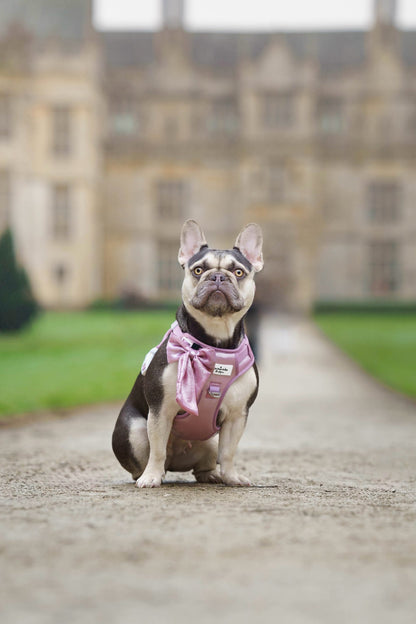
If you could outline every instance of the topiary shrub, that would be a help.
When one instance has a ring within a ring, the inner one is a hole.
[[[36,315],[39,309],[32,293],[28,276],[24,268],[18,265],[15,253],[13,239],[10,229],[7,229],[0,238],[0,332],[8,332],[17,331],[27,325]]]

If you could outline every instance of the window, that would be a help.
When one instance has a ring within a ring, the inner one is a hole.
[[[211,106],[211,114],[208,123],[208,130],[210,133],[219,134],[232,135],[236,133],[238,129],[238,115],[236,103],[233,99],[227,98],[222,98],[214,101]]]
[[[382,181],[384,182],[374,182],[369,185],[368,194],[368,217],[371,222],[383,224],[393,223],[398,221],[400,214],[401,194],[401,186],[396,182]]]
[[[9,139],[11,135],[12,121],[12,112],[11,99],[10,95],[4,94],[0,94],[0,140],[5,140]]]
[[[394,138],[394,123],[392,115],[385,114],[380,117],[377,124],[377,136],[380,141],[389,142]]]
[[[54,155],[62,157],[67,156],[71,153],[72,143],[72,135],[71,112],[69,108],[65,106],[56,106],[52,112],[52,148]]]
[[[169,141],[176,141],[179,137],[180,129],[177,117],[169,116],[165,119],[164,128],[164,132],[165,138]]]
[[[406,134],[406,130],[410,135],[414,135],[416,131],[416,106],[414,106],[410,109],[408,113],[406,122],[405,127],[405,132]]]
[[[287,171],[284,165],[280,163],[266,163],[257,166],[253,171],[250,182],[250,192],[252,200],[256,202],[277,203],[282,203],[286,200],[287,194]]]
[[[321,98],[318,103],[317,112],[318,131],[323,134],[337,134],[342,133],[345,129],[345,122],[343,104],[341,99],[336,97],[329,97],[327,98]]]
[[[286,171],[282,166],[270,165],[267,170],[267,192],[269,200],[276,203],[282,202],[285,200],[286,192]]]
[[[187,186],[183,180],[161,180],[156,183],[156,206],[158,218],[173,220],[182,219],[187,205]]]
[[[340,200],[336,193],[332,193],[326,192],[322,197],[321,203],[322,209],[322,215],[326,223],[326,224],[330,224],[342,221],[345,214],[344,205]]]
[[[165,241],[159,243],[158,256],[158,281],[159,291],[163,293],[172,292],[176,297],[180,291],[183,274],[176,259],[178,252],[178,243],[176,242]]]
[[[58,285],[63,285],[66,280],[68,276],[68,271],[67,267],[63,264],[58,264],[54,266],[53,267],[52,271],[54,280]]]
[[[294,99],[292,95],[288,94],[269,94],[263,97],[263,117],[265,126],[270,129],[274,129],[285,128],[292,125],[294,120]]]
[[[10,173],[6,170],[0,170],[0,229],[7,226],[9,222],[10,216],[11,190]]]
[[[375,241],[370,243],[369,252],[369,288],[371,293],[375,295],[384,295],[395,292],[398,286],[398,247],[396,241],[384,241]]]
[[[128,136],[132,135],[138,131],[139,122],[138,113],[135,100],[129,96],[119,96],[112,101],[111,106],[111,129],[114,134]]]
[[[71,234],[71,218],[70,193],[69,187],[66,185],[57,185],[53,188],[52,207],[52,228],[53,238],[57,240],[68,240]]]

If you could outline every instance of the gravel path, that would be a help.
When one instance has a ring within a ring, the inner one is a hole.
[[[246,489],[196,485],[188,475],[170,475],[161,489],[138,491],[111,455],[110,438],[119,405],[81,409],[68,416],[0,429],[1,513],[0,553],[1,561],[0,607],[4,624],[154,623],[219,622],[265,622],[334,624],[412,623],[416,622],[416,405],[386,391],[362,373],[325,341],[311,324],[303,321],[269,319],[264,323],[261,368],[261,391],[239,449],[238,463],[257,486]]]

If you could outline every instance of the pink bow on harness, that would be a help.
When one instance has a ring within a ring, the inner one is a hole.
[[[215,367],[215,349],[208,346],[193,348],[191,344],[179,329],[180,333],[175,332],[176,327],[174,327],[171,332],[167,346],[167,358],[169,363],[178,362],[178,371],[176,389],[176,399],[178,404],[188,413],[198,415],[198,402],[197,389],[203,387],[207,381]]]
[[[175,321],[164,337],[161,343],[147,354],[141,368],[141,374],[145,375],[154,355],[162,344],[166,342],[166,347],[168,363],[178,362],[176,393],[176,400],[185,413],[177,413],[173,423],[173,432],[179,437],[185,440],[207,440],[221,430],[217,422],[217,417],[223,399],[232,383],[233,383],[254,365],[254,357],[247,338],[245,334],[237,349],[223,349],[211,347],[194,338],[189,334],[183,332]]]

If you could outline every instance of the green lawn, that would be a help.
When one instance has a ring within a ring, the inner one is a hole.
[[[367,371],[386,385],[396,390],[412,397],[416,397],[416,314],[389,313],[331,313],[327,314],[321,313],[315,315],[315,321],[325,334],[363,367]]]
[[[144,356],[150,348],[158,344],[174,319],[174,313],[169,311],[123,312],[100,311],[61,313],[48,312],[39,317],[28,330],[16,335],[0,335],[0,416],[80,405],[96,402],[119,400],[127,396],[139,371]]]

